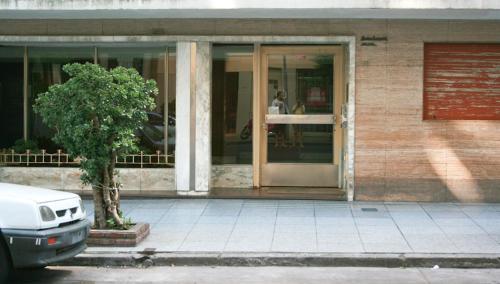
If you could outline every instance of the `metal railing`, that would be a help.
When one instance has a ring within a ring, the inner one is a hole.
[[[0,165],[8,166],[31,167],[55,166],[60,167],[78,167],[82,159],[78,158],[72,159],[69,154],[61,152],[63,150],[57,150],[57,153],[47,153],[45,149],[38,152],[34,152],[28,151],[24,153],[17,153],[13,150],[2,150],[0,153]],[[121,168],[132,167],[144,168],[159,167],[174,167],[174,154],[167,155],[158,151],[154,154],[146,154],[142,151],[137,154],[129,154],[120,156],[116,158],[116,166]]]

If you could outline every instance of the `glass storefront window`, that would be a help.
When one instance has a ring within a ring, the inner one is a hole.
[[[94,48],[90,47],[33,47],[28,49],[28,86],[30,111],[29,126],[29,139],[34,140],[40,149],[45,149],[49,152],[53,153],[61,148],[50,139],[55,133],[44,124],[40,116],[34,113],[30,108],[34,103],[36,98],[39,94],[47,91],[50,85],[63,83],[70,78],[62,69],[65,64],[72,63],[84,63],[88,62],[92,63],[94,60]]]
[[[334,55],[298,53],[296,54],[276,54],[268,55],[268,106],[267,113],[278,115],[321,115],[334,114],[334,67]],[[331,124],[316,124],[307,123],[303,124],[268,124],[268,163],[333,163],[333,128]]]
[[[333,163],[333,129],[332,125],[298,124],[273,124],[268,126],[268,163]],[[281,134],[285,137],[280,137]]]
[[[276,112],[280,114],[329,114],[333,113],[333,79],[333,67],[334,59],[332,55],[312,55],[305,54],[301,55],[270,55],[268,58],[268,102],[269,108],[279,104],[280,108]],[[276,103],[277,99],[283,101],[283,103]]]
[[[0,47],[0,149],[13,146],[16,140],[23,138],[23,69],[24,47]]]
[[[147,153],[156,153],[156,151],[173,153],[175,148],[175,54],[172,47],[167,53],[167,47],[103,47],[98,49],[98,61],[101,66],[110,69],[120,66],[128,68],[134,68],[146,79],[155,79],[160,94],[155,98],[156,108],[152,111],[148,112],[148,120],[137,133],[140,140],[140,146],[141,150]],[[168,111],[168,126],[165,131],[165,112]],[[168,68],[168,76],[165,75]],[[168,143],[164,143],[167,139]]]
[[[252,164],[252,111],[253,89],[253,46],[249,45],[214,45],[212,51],[213,55],[212,68],[212,164]]]

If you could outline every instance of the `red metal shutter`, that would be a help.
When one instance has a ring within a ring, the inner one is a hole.
[[[424,100],[423,119],[428,120],[500,120],[500,44],[455,44],[427,43],[424,47]]]

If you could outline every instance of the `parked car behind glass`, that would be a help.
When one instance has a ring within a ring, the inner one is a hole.
[[[164,118],[162,114],[154,112],[148,112],[148,121],[143,124],[143,128],[138,131],[137,135],[140,139],[141,143],[146,147],[154,151],[164,151],[164,133],[165,129],[164,124]],[[168,120],[168,146],[169,152],[173,152],[175,148],[175,128],[176,122],[174,116],[169,115]]]

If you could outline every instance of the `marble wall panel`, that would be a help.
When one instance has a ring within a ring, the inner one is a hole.
[[[174,169],[148,169],[140,171],[141,188],[140,186],[141,191],[175,191],[175,176]]]
[[[358,58],[368,63],[377,62],[376,66],[357,66],[356,115],[356,170],[356,196],[357,200],[450,201],[495,201],[500,192],[497,162],[500,149],[500,123],[496,121],[426,121],[422,120],[423,90],[423,54],[425,42],[478,42],[497,41],[499,36],[500,21],[410,21],[390,20],[385,28],[382,23],[377,23],[380,29],[379,36],[387,35],[386,51],[378,50],[378,47],[358,46]],[[385,157],[385,176],[381,176],[380,164],[367,156],[367,152],[380,152],[372,157]],[[381,69],[386,68],[386,73],[372,74]],[[385,56],[386,60],[380,63],[379,56]],[[358,35],[367,33],[353,31]],[[375,78],[380,82],[370,83]],[[381,130],[381,121],[385,127]],[[384,84],[384,88],[376,87]],[[381,103],[384,110],[380,111]]]
[[[213,165],[212,168],[212,175],[211,186],[218,188],[249,188],[253,187],[253,167],[250,165]]]
[[[82,185],[80,178],[81,173],[78,168],[67,168],[47,167],[43,168],[21,167],[0,167],[0,182],[4,182],[36,186],[52,189],[82,193],[91,191],[91,187]],[[122,186],[122,191],[125,195],[129,192],[170,191],[175,191],[174,174],[174,169],[141,169],[129,168],[127,169],[118,169],[119,174],[118,179]]]

